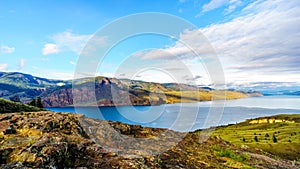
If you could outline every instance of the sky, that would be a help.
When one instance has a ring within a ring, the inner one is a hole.
[[[205,53],[202,45],[194,38],[199,35],[203,35],[214,51],[221,64],[221,68],[228,86],[239,86],[243,85],[252,86],[271,83],[278,85],[287,86],[291,85],[296,86],[300,84],[300,0],[204,0],[155,0],[151,1],[129,0],[94,1],[74,0],[46,0],[42,1],[32,0],[0,0],[0,71],[9,72],[19,72],[28,73],[36,76],[54,79],[74,79],[74,72],[79,63],[83,50],[97,32],[112,22],[122,17],[138,13],[155,12],[173,15],[183,19],[194,25],[197,29],[191,30],[184,30],[174,38],[165,36],[148,34],[129,37],[114,46],[98,64],[97,71],[92,73],[105,76],[160,82],[179,82],[188,83],[192,82],[198,85],[214,85],[209,68],[209,57],[203,56],[200,60],[185,44],[192,43],[199,53]],[[149,67],[142,66],[130,73],[126,72],[137,65],[144,65],[145,62]],[[105,45],[109,38],[103,36],[99,45]],[[190,76],[185,75],[178,67],[183,67]]]

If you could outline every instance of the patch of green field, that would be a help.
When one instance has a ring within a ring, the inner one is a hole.
[[[239,146],[246,145],[253,148],[258,148],[275,155],[284,158],[292,160],[300,160],[300,115],[294,114],[296,115],[280,115],[271,117],[257,118],[261,120],[267,119],[288,120],[289,122],[266,123],[250,124],[251,119],[245,122],[234,125],[224,127],[220,127],[216,129],[213,135],[219,136],[223,139]]]

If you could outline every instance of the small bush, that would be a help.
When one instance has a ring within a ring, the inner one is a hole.
[[[276,143],[279,141],[277,139],[274,133],[273,136],[273,142]]]
[[[221,157],[227,157],[240,162],[245,162],[250,160],[251,156],[247,154],[243,154],[239,155],[233,151],[228,148],[227,149],[223,149],[219,147],[215,147],[212,149],[216,149],[214,150],[218,152],[215,152],[215,155]]]
[[[254,139],[257,143],[259,141],[257,136],[255,136]]]

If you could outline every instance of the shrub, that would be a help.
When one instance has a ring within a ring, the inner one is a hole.
[[[228,148],[227,149],[223,149],[217,146],[212,146],[212,149],[216,151],[215,154],[216,156],[223,157],[227,157],[240,162],[245,162],[250,160],[251,156],[247,154],[243,154],[245,153],[238,155],[240,154],[235,153],[235,152]]]
[[[274,133],[273,136],[273,142],[276,143],[279,141],[277,139]]]
[[[255,136],[254,139],[257,143],[259,141],[257,136]]]

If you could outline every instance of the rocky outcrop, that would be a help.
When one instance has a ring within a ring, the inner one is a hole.
[[[43,105],[46,107],[60,107],[76,105],[79,106],[110,106],[133,105],[153,105],[164,104],[165,102],[163,99],[159,98],[159,94],[155,94],[158,99],[152,101],[150,97],[149,99],[150,92],[142,89],[133,89],[129,87],[124,87],[120,82],[116,81],[112,82],[109,78],[105,78],[97,80],[95,84],[90,82],[73,86],[66,86],[51,92],[45,93],[41,96],[43,99]]]
[[[130,125],[117,122],[111,122],[86,118],[84,116],[76,114],[45,112],[36,112],[32,113],[12,113],[0,115],[0,168],[76,168],[80,167],[89,168],[251,168],[296,168],[300,166],[299,163],[280,159],[259,150],[249,148],[245,149],[237,147],[215,136],[203,138],[205,131],[197,131],[189,133],[180,133],[164,129],[149,128],[136,125]],[[218,151],[225,150],[235,156],[220,156]],[[16,132],[6,132],[9,127],[13,127]],[[240,159],[235,157],[245,157]]]

